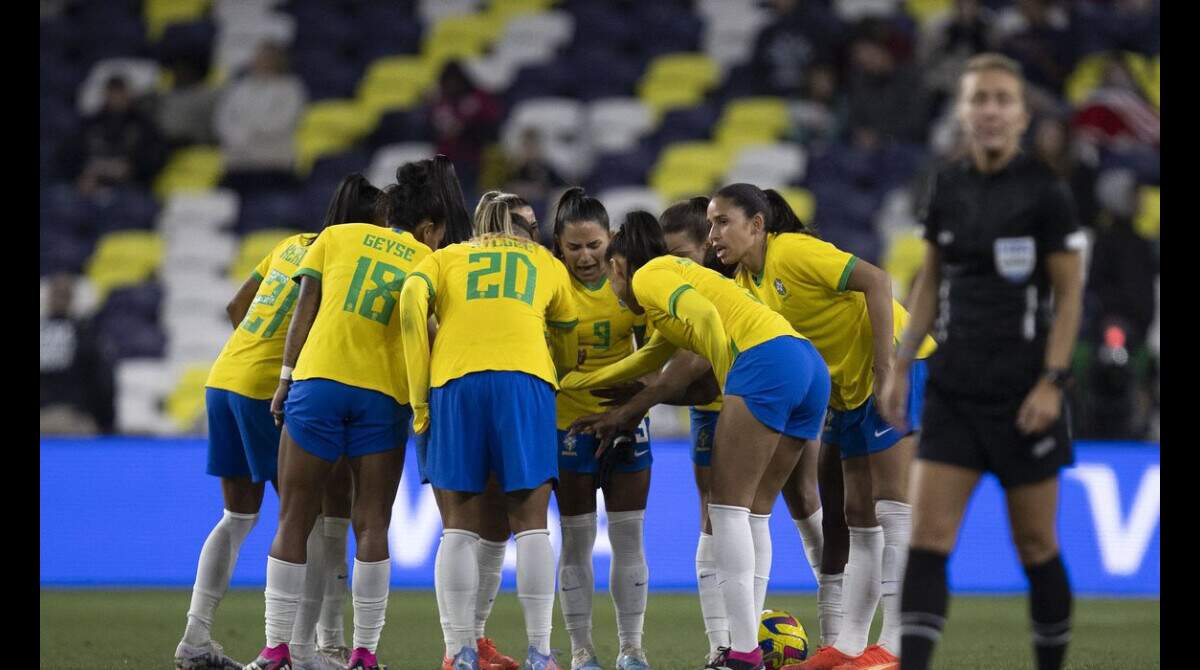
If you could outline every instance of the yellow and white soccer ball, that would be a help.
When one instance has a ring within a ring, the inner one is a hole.
[[[808,639],[804,628],[797,618],[785,611],[767,610],[761,613],[759,632],[759,644],[763,654],[763,660],[766,670],[778,670],[786,665],[802,661],[808,657]]]

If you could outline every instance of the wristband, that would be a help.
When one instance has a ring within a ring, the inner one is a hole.
[[[1066,388],[1072,378],[1071,372],[1067,369],[1060,368],[1058,369],[1048,369],[1043,372],[1042,378],[1061,390]]]
[[[282,365],[279,379],[286,381],[291,381],[294,368],[293,366]]]

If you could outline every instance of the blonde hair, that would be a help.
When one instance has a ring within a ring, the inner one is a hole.
[[[476,238],[499,237],[517,237],[532,236],[529,223],[513,210],[525,205],[517,195],[495,191],[489,191],[483,195],[476,209],[474,224]]]
[[[974,56],[968,59],[959,78],[959,95],[961,95],[962,83],[968,74],[995,71],[1006,73],[1013,77],[1018,83],[1022,103],[1028,107],[1028,103],[1026,91],[1026,81],[1023,75],[1021,65],[1013,59],[995,52],[986,52]]]

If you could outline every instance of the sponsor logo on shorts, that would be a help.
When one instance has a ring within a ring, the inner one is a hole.
[[[633,457],[638,458],[648,453],[649,453],[649,449],[645,449],[647,450],[635,451],[634,452]]]
[[[889,425],[888,427],[883,430],[878,430],[874,431],[874,437],[878,438],[885,434],[894,430],[894,427]]]
[[[1048,436],[1037,443],[1032,447],[1032,453],[1033,457],[1039,459],[1045,456],[1053,450],[1056,445],[1056,440],[1052,437]]]
[[[567,456],[575,456],[576,454],[575,450],[576,446],[576,439],[575,435],[569,435],[564,437],[562,441],[563,448],[562,455]]]
[[[712,435],[710,431],[706,430],[702,430],[698,432],[697,437],[696,451],[698,452],[711,451]]]

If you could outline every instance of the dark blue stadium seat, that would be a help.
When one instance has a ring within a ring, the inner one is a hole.
[[[252,231],[276,228],[300,228],[303,220],[297,195],[303,191],[292,191],[261,191],[244,195],[242,200],[236,227],[238,233],[243,235]]]
[[[658,151],[644,141],[634,150],[622,153],[602,155],[597,158],[588,181],[588,188],[594,193],[605,189],[620,186],[645,184],[649,172],[657,159]]]
[[[347,151],[322,157],[316,161],[310,174],[309,181],[337,181],[352,172],[361,172],[365,173],[370,164],[372,153],[366,149],[352,149]]]
[[[586,85],[579,87],[578,94],[580,99],[588,101],[605,97],[632,96],[636,94],[636,83],[645,71],[646,60],[630,53],[603,46],[574,46],[563,55],[563,60],[567,61],[575,72],[588,72]]]
[[[674,109],[664,114],[657,130],[646,139],[650,145],[660,150],[670,144],[683,141],[703,140],[710,137],[714,126],[721,114],[721,108],[709,101],[693,107]]]
[[[40,267],[40,277],[61,272],[73,274],[81,274],[88,259],[93,253],[95,246],[94,239],[86,235],[68,232],[60,232],[55,228],[48,228],[43,220],[41,230]]]
[[[112,344],[114,359],[119,360],[133,358],[162,358],[166,353],[167,337],[156,320],[140,320],[115,317],[105,319],[99,326],[100,334]]]
[[[111,318],[115,315],[142,320],[157,320],[164,293],[162,286],[156,281],[148,281],[136,285],[117,288],[110,292],[97,316],[99,318]]]
[[[118,230],[152,230],[159,210],[157,202],[149,192],[133,188],[115,189],[109,197],[97,200],[94,211],[96,228],[103,233]]]
[[[678,52],[692,52],[700,50],[699,39],[703,32],[704,22],[686,6],[675,2],[637,3],[633,13],[641,35],[652,36],[645,39],[639,39],[637,43],[640,53],[649,56]]]
[[[573,39],[575,43],[582,46],[601,46],[623,51],[637,50],[639,41],[653,39],[652,35],[641,32],[636,16],[614,4],[600,3],[576,2],[567,4],[564,8],[574,16],[577,28]]]
[[[207,64],[211,56],[216,36],[216,25],[211,21],[203,20],[192,22],[171,24],[166,27],[161,38],[154,46],[155,57],[164,65],[168,65],[173,61],[181,59],[195,60]]]
[[[362,69],[358,59],[343,51],[334,48],[297,50],[292,59],[292,69],[305,83],[310,100],[317,100],[329,98],[345,98],[353,96],[362,73]]]
[[[523,67],[518,73],[512,85],[504,94],[506,109],[512,109],[522,100],[540,97],[575,97],[583,83],[579,81],[578,72],[569,62],[555,61],[544,65]]]
[[[396,110],[382,115],[376,128],[365,142],[366,146],[373,150],[385,145],[403,142],[427,141],[432,135],[427,112],[423,109],[418,108],[407,110]]]
[[[424,27],[416,16],[412,3],[394,2],[364,2],[358,12],[355,22],[361,39],[359,47],[367,57],[367,61],[389,55],[417,53],[420,49],[421,37]]]

